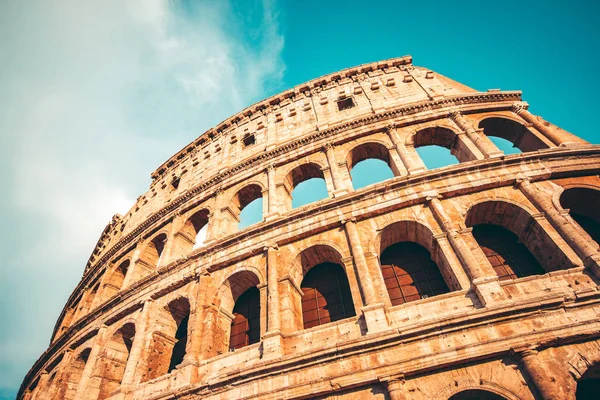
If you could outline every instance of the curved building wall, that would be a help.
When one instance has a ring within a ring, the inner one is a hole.
[[[478,92],[429,70],[413,66],[410,56],[347,69],[312,81],[251,106],[200,136],[153,172],[151,186],[126,215],[113,217],[96,245],[81,280],[59,318],[49,348],[27,373],[18,398],[118,399],[221,398],[364,398],[415,399],[504,398],[508,399],[573,398],[593,383],[599,369],[599,251],[596,239],[600,220],[589,204],[600,206],[600,149],[528,112],[519,92]],[[372,158],[386,162],[395,177],[355,191],[350,172],[359,161]],[[324,179],[329,197],[292,210],[292,190],[301,182],[315,177]],[[429,145],[445,146],[461,163],[428,171],[415,149]],[[262,222],[238,230],[241,209],[256,198],[263,198]],[[509,140],[523,153],[507,156],[491,142],[490,135]]]

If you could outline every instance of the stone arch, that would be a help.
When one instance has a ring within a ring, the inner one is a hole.
[[[476,156],[454,130],[444,126],[437,125],[421,129],[416,132],[412,135],[407,137],[407,144],[413,145],[415,149],[431,146],[435,146],[449,150],[450,154],[456,159],[456,163],[460,163],[470,161],[477,160]],[[446,165],[456,164],[452,162]],[[424,162],[426,166],[428,165]]]
[[[473,228],[473,236],[480,246],[485,242],[486,251],[482,249],[491,265],[496,264],[495,272],[510,275],[510,271],[516,263],[508,260],[513,257],[523,258],[518,263],[529,268],[522,271],[531,274],[542,274],[547,271],[569,268],[573,266],[569,259],[544,228],[540,224],[537,218],[542,218],[540,214],[532,214],[528,209],[509,200],[497,200],[482,200],[471,204],[467,212],[465,220],[466,226]],[[503,248],[500,253],[496,252],[498,246]],[[493,241],[494,236],[498,236],[498,242]],[[511,250],[515,250],[512,256]],[[504,263],[502,259],[509,262]]]
[[[168,239],[167,231],[160,231],[147,241],[140,254],[137,264],[141,264],[147,269],[152,271],[156,269],[158,266],[164,251],[165,246]]]
[[[510,390],[494,382],[485,380],[461,379],[448,385],[436,393],[432,398],[435,400],[465,400],[478,399],[478,397],[468,397],[469,392],[482,392],[491,394],[491,397],[481,397],[482,400],[520,400],[521,398]],[[464,397],[456,396],[463,392],[468,396]]]
[[[479,128],[483,129],[483,133],[488,137],[492,136],[501,138],[511,142],[513,146],[524,152],[534,151],[542,149],[549,148],[549,145],[542,140],[538,135],[529,129],[521,122],[502,116],[490,116],[482,118],[479,122]]]
[[[289,275],[290,281],[296,290],[289,291],[288,304],[284,304],[284,308],[293,310],[288,316],[289,329],[295,331],[354,316],[355,312],[355,300],[350,289],[346,265],[342,260],[342,253],[336,245],[332,243],[325,244],[322,242],[313,244],[309,247],[299,252],[293,260]]]
[[[232,322],[235,320],[234,309],[238,300],[247,290],[258,286],[264,284],[264,280],[261,274],[253,267],[244,266],[236,270],[223,279],[213,298],[212,307],[208,310],[211,339],[209,354],[213,356],[227,352],[230,348]]]
[[[127,259],[122,259],[115,263],[110,270],[106,272],[106,278],[103,284],[102,294],[103,300],[107,300],[123,289],[124,284],[127,273],[129,271],[131,262],[130,258],[125,258]]]
[[[188,325],[190,314],[190,303],[187,297],[180,296],[171,301],[164,307],[158,311],[155,326],[158,328],[152,334],[152,340],[145,370],[142,379],[142,383],[159,377],[171,372],[183,361],[188,345],[189,336],[188,333]]]
[[[297,186],[311,179],[318,179],[322,180],[322,184],[326,189],[325,178],[323,171],[324,166],[314,161],[310,161],[296,166],[289,170],[286,175],[282,185],[284,190],[283,190],[285,205],[288,210],[293,208],[293,193]]]
[[[82,300],[79,304],[79,308],[76,314],[76,320],[77,320],[88,314],[93,308],[95,301],[96,300],[101,287],[101,278],[99,277],[90,283],[89,287],[82,296]]]
[[[349,150],[346,157],[346,164],[350,175],[352,178],[352,170],[361,162],[374,159],[382,161],[385,165],[382,164],[377,166],[377,170],[382,169],[382,175],[385,175],[385,170],[388,169],[391,173],[392,176],[399,176],[401,173],[392,161],[388,145],[375,139],[369,139],[369,140],[356,145]],[[357,188],[354,182],[355,189]],[[376,183],[377,182],[373,182],[369,184]]]
[[[262,194],[265,189],[259,182],[250,182],[240,189],[233,195],[229,204],[229,216],[233,222],[235,222],[239,225],[244,223],[241,213],[250,203],[263,198]],[[263,211],[260,215],[264,218]],[[254,221],[250,224],[256,223]]]
[[[75,400],[76,393],[86,364],[87,364],[91,350],[91,347],[87,346],[78,351],[73,357],[64,374],[63,381],[59,392],[57,398],[68,400]]]
[[[125,373],[125,369],[130,355],[131,349],[136,332],[136,325],[132,322],[125,322],[115,329],[104,346],[102,353],[100,357],[95,375],[101,377],[99,385],[99,398],[107,398],[113,392],[119,388],[123,379]]]
[[[409,278],[412,274],[422,275],[432,282],[435,287],[431,286],[432,291],[427,293],[423,289],[423,294],[429,296],[460,289],[460,285],[451,265],[449,255],[443,252],[436,237],[430,227],[414,220],[403,220],[391,223],[383,227],[373,239],[370,247],[374,253],[379,255],[379,264],[385,284],[393,304],[397,303],[395,295],[401,294],[401,283],[406,280],[408,285],[418,287],[423,286],[426,282],[421,285]],[[424,267],[426,272],[405,270],[401,264],[408,264]],[[396,261],[393,268],[389,262]],[[398,273],[407,275],[404,279]]]
[[[198,210],[194,210],[186,219],[183,225],[175,234],[173,240],[173,246],[172,251],[176,257],[185,257],[194,250],[204,245],[208,226],[210,213],[207,208],[202,208]]]
[[[600,210],[596,207],[590,207],[590,204],[600,204],[600,191],[598,188],[582,187],[570,187],[562,191],[559,198],[559,202],[562,209],[567,210],[571,218],[585,233],[587,237],[596,242],[596,248],[600,243]]]

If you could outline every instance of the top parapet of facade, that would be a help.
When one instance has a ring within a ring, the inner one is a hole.
[[[278,120],[277,111],[300,99],[311,97],[327,91],[332,91],[337,87],[345,87],[352,83],[358,84],[371,79],[369,90],[378,90],[380,86],[394,86],[400,83],[393,74],[401,74],[401,82],[406,84],[419,79],[409,72],[416,71],[423,74],[424,79],[435,79],[435,85],[427,85],[417,82],[422,90],[420,96],[407,89],[406,94],[413,94],[404,99],[403,103],[407,104],[415,101],[426,100],[445,94],[476,93],[477,91],[439,74],[427,69],[413,66],[411,55],[364,64],[325,75],[301,84],[258,102],[248,107],[225,120],[215,127],[208,130],[158,167],[150,176],[155,180],[178,164],[185,156],[228,131],[242,126],[260,116],[271,114]],[[338,97],[351,94],[339,92]],[[380,76],[386,77],[386,79],[376,79]],[[426,93],[425,86],[429,89],[430,93]]]

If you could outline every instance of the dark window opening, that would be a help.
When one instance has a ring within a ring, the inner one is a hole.
[[[177,189],[180,183],[180,177],[179,177],[172,179],[171,186],[174,188],[172,189]]]
[[[230,335],[230,350],[237,349],[256,343],[260,342],[260,295],[259,291],[256,287],[252,287],[243,293],[238,299],[233,310],[234,319],[232,321]]]
[[[592,239],[598,243],[600,243],[600,224],[593,219],[587,216],[571,212],[570,214],[573,219],[587,232]]]
[[[348,281],[343,268],[337,264],[331,263],[323,263],[312,268],[306,275],[301,286],[303,292],[302,301],[302,312],[304,325],[304,329],[348,318],[356,315]]]
[[[187,335],[188,330],[189,314],[181,321],[178,327],[176,332],[175,337],[176,342],[174,346],[171,358],[168,372],[170,372],[176,368],[176,366],[182,363],[186,353]]]
[[[588,400],[597,399],[600,388],[600,364],[595,364],[586,371],[577,382],[576,396],[576,400]]]
[[[470,389],[458,393],[453,395],[449,400],[506,400],[503,396],[484,390],[474,389]]]
[[[524,244],[518,242],[518,237],[510,231],[500,226],[488,224],[480,224],[473,227],[473,235],[483,251],[498,276],[500,280],[506,280],[519,278],[528,276],[545,274],[545,271],[534,257],[525,246]]]
[[[255,136],[253,135],[246,135],[242,140],[244,147],[247,147],[255,144],[256,142]]]
[[[393,306],[445,293],[450,291],[443,278],[436,263],[431,260],[430,253],[419,244],[411,242],[401,242],[388,247],[381,255],[381,270]]]
[[[339,100],[338,101],[337,103],[339,111],[341,111],[352,108],[354,107],[354,103],[352,98],[351,97],[347,97],[347,98]]]

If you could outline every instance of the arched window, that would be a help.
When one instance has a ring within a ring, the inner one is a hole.
[[[600,207],[596,206],[600,204],[600,191],[587,188],[572,188],[564,190],[560,198],[560,202],[562,207],[569,210],[570,215],[587,233],[597,244],[600,244]]]
[[[305,276],[302,282],[301,287],[303,293],[302,300],[302,312],[304,327],[305,329],[354,316],[355,312],[348,281],[343,269],[340,265],[331,263],[323,263],[312,268]]]
[[[284,185],[286,193],[290,193],[288,204],[291,199],[291,208],[296,208],[328,197],[328,193],[323,173],[321,169],[317,164],[312,163],[308,163],[299,166],[293,169],[286,178]]]
[[[157,321],[156,328],[152,335],[151,351],[148,357],[146,372],[142,378],[142,383],[157,378],[170,372],[183,361],[186,351],[188,332],[188,325],[190,310],[190,306],[188,300],[184,298],[180,298],[170,302],[165,308],[160,310],[156,318]]]
[[[256,287],[252,287],[244,292],[238,299],[233,310],[234,317],[231,323],[230,338],[230,349],[238,349],[260,341],[260,295],[259,291]]]
[[[67,400],[75,400],[77,389],[82,376],[83,370],[89,358],[90,352],[90,348],[86,348],[77,355],[68,367],[68,369],[65,375],[65,381],[62,386],[61,391],[56,398],[61,398]]]
[[[379,143],[364,143],[352,149],[347,158],[347,164],[351,174],[353,188],[357,189],[379,182],[389,179],[399,174],[399,171],[393,171],[391,165],[389,150],[383,145]]]
[[[103,374],[100,384],[98,398],[103,399],[109,397],[111,393],[120,387],[131,350],[136,331],[133,323],[127,323],[113,334],[104,347],[103,353],[100,357],[103,366],[100,370]]]
[[[387,247],[381,256],[381,264],[382,274],[393,306],[449,292],[449,289],[444,280],[436,263],[432,261],[430,253],[422,246],[413,242],[400,242]]]
[[[534,151],[550,147],[535,134],[522,124],[506,118],[498,117],[492,117],[482,120],[479,124],[479,128],[482,128],[485,135],[489,137],[496,144],[495,138],[499,138],[504,139],[523,152]],[[497,146],[506,153],[504,146]],[[513,150],[511,154],[515,152]]]
[[[441,127],[433,127],[420,130],[414,135],[414,147],[425,165],[429,169],[433,169],[456,164],[475,159],[457,138],[457,135],[449,129]]]
[[[500,226],[488,224],[481,224],[473,226],[473,235],[477,241],[501,281],[535,275],[540,275],[546,272],[523,244],[518,242],[518,238],[515,234]]]
[[[242,229],[254,224],[262,221],[263,217],[263,206],[262,191],[261,187],[255,184],[251,184],[240,190],[234,197],[232,203],[233,212],[239,217],[238,229]]]
[[[448,399],[450,400],[506,400],[505,397],[489,391],[478,389],[469,389],[471,390],[466,390],[455,394]]]
[[[598,393],[600,393],[600,363],[596,363],[589,368],[580,378],[577,383],[576,400],[593,400],[598,399]]]

